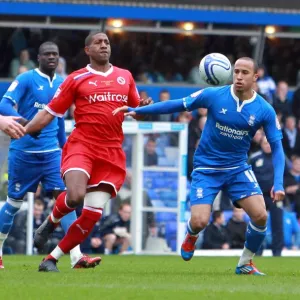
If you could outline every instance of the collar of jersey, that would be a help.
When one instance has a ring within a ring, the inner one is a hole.
[[[94,74],[100,75],[106,77],[112,73],[113,71],[113,66],[114,65],[110,64],[110,67],[108,71],[106,72],[102,72],[94,70],[90,65],[89,63],[86,67],[88,71]]]
[[[243,106],[250,103],[254,101],[257,95],[257,94],[253,89],[253,95],[250,99],[246,100],[243,100],[241,105],[240,106],[239,99],[236,95],[235,95],[233,87],[233,85],[231,85],[230,92],[231,90],[231,94],[233,98],[236,102],[237,106],[237,111],[240,112],[242,111]]]
[[[53,85],[53,81],[56,79],[56,75],[54,72],[54,75],[52,79],[52,82],[50,78],[47,74],[46,74],[42,72],[37,68],[35,68],[35,70],[40,76],[45,78],[48,79],[50,87],[54,86]]]

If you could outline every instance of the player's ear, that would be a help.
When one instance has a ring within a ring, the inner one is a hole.
[[[89,57],[89,48],[90,47],[86,46],[85,45],[84,50],[87,56],[88,55]]]
[[[38,53],[37,58],[37,60],[40,64],[40,55]]]
[[[254,82],[256,82],[258,78],[258,74],[256,73],[255,72],[253,79]]]

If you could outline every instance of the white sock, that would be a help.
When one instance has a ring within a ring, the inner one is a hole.
[[[60,219],[55,218],[53,215],[53,213],[51,213],[51,217],[50,215],[51,220],[53,223],[57,223],[60,222]]]
[[[78,245],[71,250],[70,251],[71,266],[74,267],[74,266],[83,256],[83,255],[80,249],[80,245]]]
[[[250,262],[250,260],[252,260],[255,254],[245,247],[244,248],[242,254],[238,263],[238,267],[240,267],[246,264],[249,264]]]
[[[57,246],[50,254],[51,256],[57,260],[64,255],[64,252]]]
[[[0,233],[0,257],[4,256],[3,255],[3,245],[8,235],[9,234],[6,234]]]

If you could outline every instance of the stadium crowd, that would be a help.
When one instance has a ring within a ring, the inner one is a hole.
[[[270,147],[265,138],[262,130],[258,131],[252,143],[249,153],[249,160],[263,192],[270,215],[268,228],[269,232],[265,247],[273,249],[273,255],[280,255],[282,248],[299,249],[300,245],[300,87],[295,89],[291,97],[289,91],[289,83],[295,86],[299,81],[297,77],[300,61],[291,63],[285,50],[281,52],[282,44],[278,42],[277,47],[271,47],[274,40],[267,41],[265,65],[258,68],[259,80],[253,88],[274,107],[283,133],[283,145],[286,156],[286,167],[284,180],[286,196],[284,202],[278,205],[269,202],[269,192],[273,183],[273,167],[271,162]],[[229,43],[226,37],[195,37],[155,34],[142,34],[129,33],[121,35],[110,34],[113,54],[112,63],[131,70],[137,82],[148,83],[188,82],[199,85],[198,63],[203,54],[217,51],[226,54],[233,62],[235,58],[252,54],[252,46],[248,38],[236,37]],[[0,67],[0,75],[11,78],[36,66],[36,52],[41,40],[51,39],[58,43],[61,55],[57,72],[65,78],[70,71],[86,65],[86,59],[79,45],[86,33],[78,32],[60,31],[19,29],[5,29],[0,44],[0,51],[6,55]],[[131,182],[130,173],[132,146],[131,137],[126,135],[123,146],[127,156],[128,173],[126,183],[111,206],[111,214],[102,219],[86,241],[81,246],[84,253],[122,253],[130,248]],[[249,220],[242,210],[233,208],[226,196],[220,192],[215,203],[211,223],[198,240],[198,247],[205,249],[240,249],[244,246],[246,225]],[[177,134],[153,134],[145,137],[144,166],[176,166],[176,157],[178,142]],[[176,246],[176,214],[146,213],[143,217],[143,247],[149,249],[149,239],[162,239],[166,241],[161,247],[174,250]],[[173,115],[162,115],[148,118],[149,121],[172,122],[180,122],[187,123],[189,128],[188,145],[188,177],[191,173],[193,154],[199,142],[206,120],[206,109],[200,109],[191,113],[187,112]],[[164,174],[145,174],[144,201],[145,205],[175,207],[177,203],[175,179],[171,178],[163,187],[157,182]],[[24,253],[26,246],[26,211],[21,211],[17,216],[12,230],[6,244],[6,251],[13,253]],[[53,200],[40,188],[35,195],[34,214],[34,229],[38,228],[53,207]],[[49,253],[64,234],[59,227],[43,251]],[[162,88],[158,101],[170,101],[170,94],[167,89]],[[64,117],[73,120],[74,105]],[[144,100],[149,96],[145,90],[139,90],[141,96]],[[294,47],[290,47],[288,51],[296,51],[299,41],[294,41]],[[4,184],[0,195],[6,195]],[[9,38],[10,42],[4,43]]]

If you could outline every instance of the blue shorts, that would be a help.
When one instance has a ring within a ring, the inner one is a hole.
[[[210,169],[198,169],[193,171],[192,176],[191,190],[190,199],[191,205],[204,204],[208,204],[212,205],[216,196],[221,190],[227,194],[235,206],[239,207],[235,202],[244,198],[254,195],[262,194],[262,192],[250,165],[244,164],[246,165],[233,169],[220,170]]]
[[[56,151],[40,153],[29,153],[13,149],[9,151],[8,160],[8,197],[15,199],[23,199],[27,192],[33,192],[35,193],[40,182],[41,182],[43,187],[46,191],[65,190],[65,186],[60,174],[61,151]]]

